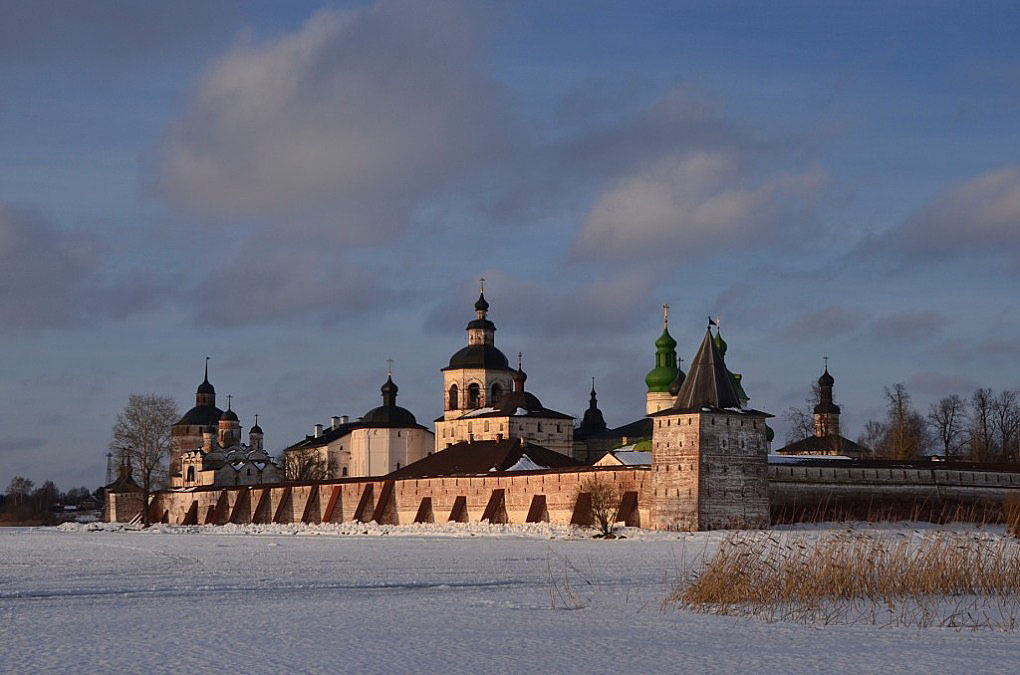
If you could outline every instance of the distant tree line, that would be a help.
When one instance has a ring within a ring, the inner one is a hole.
[[[991,388],[978,388],[966,399],[954,394],[932,403],[924,415],[915,408],[903,383],[884,390],[886,409],[885,420],[869,420],[857,442],[872,449],[874,457],[902,460],[916,459],[926,455],[936,455],[978,462],[1018,463],[1020,439],[1020,394],[1010,389],[996,393]]]
[[[52,517],[53,511],[70,505],[76,508],[101,508],[103,496],[101,487],[92,492],[85,486],[70,489],[65,492],[59,490],[53,481],[47,480],[37,487],[31,479],[21,476],[15,476],[9,483],[4,494],[0,496],[0,522],[5,524],[34,523],[42,524],[56,520]]]

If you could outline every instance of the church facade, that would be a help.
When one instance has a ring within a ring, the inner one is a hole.
[[[329,429],[316,423],[312,434],[286,448],[283,454],[288,477],[293,480],[324,479],[385,475],[424,458],[434,449],[433,433],[418,423],[414,415],[396,403],[398,388],[389,374],[381,389],[382,405],[374,408],[352,422],[346,417],[333,417]]]
[[[489,306],[482,290],[474,306],[476,317],[467,324],[467,346],[456,352],[442,370],[444,393],[444,413],[435,422],[435,451],[438,452],[461,442],[490,441],[517,439],[538,445],[568,456],[573,454],[574,417],[545,407],[534,394],[525,390],[526,375],[522,368],[519,354],[517,370],[511,368],[506,357],[494,344],[495,325],[487,317]]]
[[[197,389],[195,406],[184,414],[180,420],[171,427],[170,488],[188,488],[217,485],[247,485],[280,482],[284,477],[283,472],[263,447],[264,433],[257,419],[249,431],[249,444],[242,444],[240,422],[229,401],[227,410],[223,411],[216,407],[216,390],[209,381],[207,358],[204,379]]]

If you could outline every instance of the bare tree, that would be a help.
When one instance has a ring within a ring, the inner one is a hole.
[[[886,430],[885,447],[890,457],[900,460],[915,459],[920,457],[924,449],[925,433],[924,419],[911,406],[911,398],[904,385],[898,382],[892,389],[886,388],[885,392],[888,408]]]
[[[7,496],[15,506],[20,506],[24,504],[27,498],[31,493],[34,486],[33,480],[20,476],[15,476],[10,482],[6,491]]]
[[[967,436],[967,441],[972,461],[979,462],[991,461],[994,451],[994,443],[992,423],[992,390],[988,388],[978,388],[972,395],[970,401],[970,424]]]
[[[788,424],[787,445],[811,437],[815,435],[815,428],[813,414],[810,408],[806,410],[802,408],[790,407],[783,413],[783,418]]]
[[[869,420],[865,425],[864,430],[857,440],[857,443],[871,451],[871,456],[877,457],[887,455],[888,453],[885,447],[886,429],[882,423],[874,420]]]
[[[796,407],[792,406],[785,411],[783,418],[788,424],[787,445],[816,435],[814,416],[814,408],[820,399],[820,389],[817,381],[813,381],[811,386],[809,395],[802,407]]]
[[[1003,390],[998,396],[993,399],[991,405],[993,430],[998,442],[998,448],[1002,458],[1006,461],[1015,462],[1017,458],[1016,447],[1017,430],[1020,425],[1020,409],[1018,409],[1017,392],[1009,390]]]
[[[961,451],[968,422],[965,403],[961,397],[956,394],[946,397],[931,405],[926,419],[934,437],[941,446],[945,457],[950,458],[958,455]]]
[[[286,452],[279,462],[284,468],[284,479],[288,481],[302,482],[324,480],[331,478],[336,474],[336,468],[334,463],[328,460],[323,452],[316,448],[306,448]]]
[[[149,502],[151,493],[163,487],[167,478],[168,462],[171,451],[171,426],[179,417],[175,403],[172,398],[151,394],[146,395],[132,394],[122,412],[118,413],[113,430],[110,448],[121,461],[122,466],[129,466],[141,488],[143,524],[150,525]]]
[[[42,512],[50,510],[51,507],[59,501],[60,497],[60,492],[52,480],[47,480],[31,494],[37,511]]]
[[[578,489],[579,494],[586,493],[590,496],[591,509],[594,522],[600,533],[604,537],[612,537],[620,501],[620,496],[614,483],[592,475],[585,479],[580,485]]]

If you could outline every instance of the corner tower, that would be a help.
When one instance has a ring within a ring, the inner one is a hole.
[[[675,395],[670,393],[670,387],[677,378],[678,374],[676,346],[677,344],[668,331],[668,305],[663,305],[663,332],[656,341],[655,367],[649,371],[645,378],[647,388],[646,401],[646,416],[672,406]]]
[[[742,407],[740,399],[712,332],[708,329],[678,393],[674,406],[652,414],[652,524],[659,529],[692,531],[725,528],[764,527],[769,523],[766,423],[767,413]]]

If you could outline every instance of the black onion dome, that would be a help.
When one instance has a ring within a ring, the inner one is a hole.
[[[224,412],[215,406],[196,406],[186,412],[178,422],[173,426],[203,426],[201,427],[215,426]]]
[[[364,427],[375,428],[416,427],[418,426],[415,416],[408,410],[402,407],[394,405],[390,406],[384,405],[372,409],[363,416],[361,421]]]
[[[475,310],[485,312],[489,310],[489,304],[484,297],[483,291],[479,296],[479,297],[474,306]]]
[[[219,421],[239,421],[239,419],[235,412],[228,408],[229,409],[225,411],[220,415]]]
[[[819,385],[824,386],[830,386],[830,387],[834,385],[834,379],[831,375],[826,368],[823,374],[818,381]]]
[[[264,435],[264,433],[261,427],[257,424],[250,428],[249,433],[252,434],[257,434]]]
[[[211,383],[206,379],[197,387],[197,394],[215,394],[215,389]]]
[[[382,386],[380,390],[384,397],[388,395],[396,395],[399,390],[398,386],[393,382],[391,377],[388,377],[387,381]]]
[[[516,409],[520,408],[530,412],[535,412],[544,411],[545,409],[540,400],[534,394],[524,391],[519,392],[513,392],[509,395],[505,395],[501,401],[498,409],[512,415]]]
[[[482,368],[492,370],[498,370],[511,371],[507,358],[498,348],[490,344],[477,344],[467,346],[459,350],[451,357],[448,367],[444,369]]]

